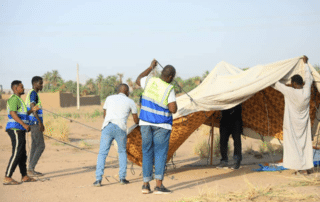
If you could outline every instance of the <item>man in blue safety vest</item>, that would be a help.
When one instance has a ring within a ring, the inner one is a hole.
[[[27,173],[26,163],[27,159],[26,150],[26,137],[25,139],[26,131],[30,131],[29,123],[29,119],[28,115],[40,109],[36,106],[28,111],[26,106],[24,102],[21,97],[24,93],[24,87],[21,81],[16,80],[11,83],[11,87],[14,93],[8,100],[7,103],[8,121],[6,127],[6,131],[9,135],[12,143],[12,155],[9,161],[8,165],[3,182],[4,185],[16,185],[20,183],[11,178],[17,166],[19,165],[20,171],[22,177],[21,182],[33,182],[37,180],[28,176]]]
[[[26,98],[26,106],[29,111],[32,107],[37,106],[40,108],[37,112],[31,113],[29,117],[29,123],[31,131],[31,135],[32,139],[31,148],[29,156],[28,173],[29,176],[42,176],[43,174],[35,171],[35,167],[43,152],[45,148],[45,144],[43,134],[44,130],[45,130],[43,122],[43,116],[42,105],[38,92],[42,90],[43,88],[43,81],[42,77],[38,76],[34,76],[31,82],[33,87],[29,92]]]
[[[136,83],[144,89],[141,101],[140,122],[139,122],[142,138],[142,150],[143,156],[142,160],[143,176],[142,194],[147,194],[151,192],[149,181],[152,181],[153,164],[155,167],[155,172],[156,186],[154,190],[154,194],[167,194],[172,192],[164,187],[162,183],[164,175],[169,145],[169,141],[172,128],[172,113],[177,113],[177,107],[174,89],[173,90],[173,85],[170,84],[174,79],[176,72],[174,67],[170,65],[165,66],[161,74],[160,78],[152,77],[148,76],[153,69],[157,65],[157,61],[153,60],[149,68],[148,68],[138,76]]]

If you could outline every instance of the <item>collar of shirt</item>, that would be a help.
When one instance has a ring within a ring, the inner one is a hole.
[[[122,95],[127,97],[128,96],[123,93],[118,93],[118,95]]]

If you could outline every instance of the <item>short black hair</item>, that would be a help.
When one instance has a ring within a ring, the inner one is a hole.
[[[176,72],[175,68],[171,65],[167,65],[167,67],[166,65],[162,71],[161,76],[166,77],[164,78],[168,78],[170,76],[175,77]]]
[[[31,83],[33,84],[43,80],[42,77],[38,76],[34,76],[32,79],[32,82]]]
[[[122,91],[120,90],[129,91],[129,86],[127,84],[123,83],[121,83],[118,87],[118,92]]]
[[[291,77],[291,82],[292,84],[295,83],[299,85],[303,85],[303,78],[299,75],[297,74]]]
[[[18,85],[22,83],[20,80],[14,80],[11,84],[11,88],[13,91],[13,87]]]

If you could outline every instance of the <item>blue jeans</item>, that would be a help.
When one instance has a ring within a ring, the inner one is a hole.
[[[169,142],[171,131],[160,127],[152,126],[140,126],[141,133],[142,137],[142,149],[143,157],[142,161],[143,177],[143,182],[148,182],[152,180],[153,164],[155,167],[155,179],[159,180],[163,180],[167,158],[168,150],[169,146]]]
[[[97,160],[96,173],[96,180],[102,180],[102,175],[104,174],[105,162],[111,145],[113,140],[115,139],[118,145],[119,163],[119,178],[121,179],[125,179],[126,175],[127,167],[127,158],[126,147],[127,139],[126,132],[121,129],[116,125],[112,123],[110,123],[102,130],[100,144],[100,148]]]

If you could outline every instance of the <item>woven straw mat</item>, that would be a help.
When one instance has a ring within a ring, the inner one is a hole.
[[[242,105],[242,116],[244,127],[250,128],[256,132],[264,136],[271,136],[277,138],[282,139],[283,131],[282,131],[284,111],[284,98],[281,93],[271,87],[265,88],[267,89],[262,90],[246,101]],[[215,127],[219,127],[219,122],[220,112],[209,111],[207,112],[200,111],[195,113],[190,114],[187,116],[178,118],[173,121],[173,127],[170,139],[167,161],[171,159],[174,153],[195,130],[203,124],[211,125],[213,123]],[[142,166],[142,142],[140,130],[140,127],[136,127],[127,137],[127,149],[128,159],[137,165]],[[313,85],[310,104],[310,114],[311,124],[313,124],[316,114],[316,110],[315,105],[319,107],[320,101],[320,95]]]

